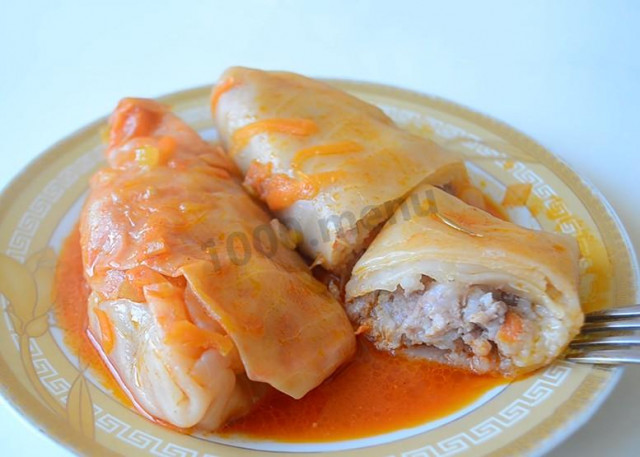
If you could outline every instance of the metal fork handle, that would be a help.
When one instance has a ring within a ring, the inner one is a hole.
[[[581,329],[581,333],[585,333],[599,331],[631,330],[640,330],[640,317],[633,317],[629,318],[625,318],[610,320],[606,320],[586,321]]]
[[[595,338],[583,338],[579,337],[570,344],[571,348],[576,348],[600,346],[640,346],[640,335],[629,334],[629,335],[602,336]]]
[[[631,333],[622,333],[629,331],[640,330],[640,305],[634,305],[610,309],[585,314],[585,322],[581,329],[580,335],[571,343],[565,359],[573,362],[591,364],[607,364],[640,363],[640,335]],[[593,335],[599,332],[618,332],[618,334],[604,335]]]
[[[604,364],[611,365],[629,363],[640,363],[640,351],[636,348],[631,348],[627,349],[623,349],[603,350],[591,351],[583,353],[578,352],[574,353],[569,353],[565,358],[566,360],[579,363],[594,364]]]
[[[588,321],[600,320],[613,318],[636,317],[640,316],[640,305],[632,305],[624,307],[614,308],[588,313],[585,315],[585,319]]]

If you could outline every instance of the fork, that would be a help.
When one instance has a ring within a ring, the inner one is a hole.
[[[609,309],[585,314],[585,321],[580,333],[570,344],[565,359],[573,362],[593,364],[607,364],[640,363],[640,334],[629,333],[640,328],[640,304],[631,306]]]

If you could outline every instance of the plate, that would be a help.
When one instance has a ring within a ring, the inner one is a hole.
[[[284,443],[185,435],[149,422],[113,398],[65,344],[63,331],[58,327],[52,309],[51,290],[56,259],[64,239],[75,224],[88,189],[88,177],[100,166],[104,147],[101,140],[107,119],[101,119],[70,136],[41,155],[5,189],[0,199],[0,379],[1,390],[11,404],[36,427],[74,452],[87,455],[226,456],[259,456],[269,451],[317,453],[326,452],[342,456],[441,456],[542,454],[567,437],[591,416],[616,384],[623,369],[571,364],[562,360],[531,376],[492,391],[457,413],[414,428],[358,440],[323,443]],[[445,100],[377,84],[332,80],[328,82],[382,107],[396,122],[417,134],[427,136],[465,157],[475,182],[496,201],[511,200],[509,214],[519,224],[572,234],[578,239],[582,253],[581,298],[587,311],[637,302],[640,274],[632,246],[616,215],[598,191],[574,173],[566,164],[529,138],[502,123]],[[209,140],[216,138],[208,108],[209,86],[179,92],[160,99]]]

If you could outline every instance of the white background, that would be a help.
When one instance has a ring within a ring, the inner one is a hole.
[[[556,153],[601,190],[619,213],[636,246],[640,246],[640,150],[637,143],[640,130],[640,2],[628,1],[385,1],[253,1],[133,2],[47,1],[35,2],[0,0],[0,187],[4,185],[38,153],[81,126],[108,113],[122,96],[150,97],[214,81],[225,67],[238,64],[268,69],[287,69],[315,76],[339,77],[381,82],[442,96],[503,120],[530,135]],[[640,444],[640,369],[629,369],[614,393],[590,422],[551,454],[556,456],[637,455]],[[0,400],[0,442],[3,455],[69,455],[29,426]]]

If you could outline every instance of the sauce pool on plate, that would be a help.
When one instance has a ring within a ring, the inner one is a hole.
[[[225,436],[240,435],[252,438],[294,442],[315,441],[331,441],[361,438],[412,427],[452,414],[476,400],[493,388],[508,381],[503,378],[486,375],[479,375],[433,362],[413,359],[378,351],[364,338],[360,338],[357,355],[350,363],[300,400],[295,400],[273,389],[268,391],[249,414],[228,424],[215,433]],[[119,387],[87,336],[87,301],[89,289],[84,279],[78,227],[76,227],[66,241],[61,252],[56,272],[54,293],[56,316],[65,333],[65,342],[94,373],[106,389],[127,406],[132,408],[132,402]]]
[[[251,413],[225,426],[219,433],[226,435],[235,433],[259,438],[288,441],[331,441],[361,438],[416,426],[452,414],[468,405],[493,388],[506,382],[504,378],[487,375],[479,375],[433,362],[413,359],[376,350],[366,339],[359,337],[359,348],[354,360],[300,400],[295,400],[277,391],[271,391],[259,402]]]

